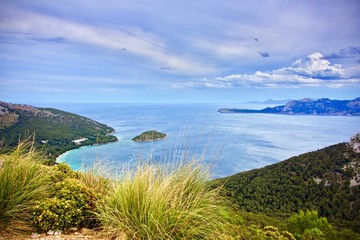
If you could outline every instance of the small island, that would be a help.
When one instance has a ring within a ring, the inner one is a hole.
[[[132,141],[137,142],[147,142],[161,140],[165,139],[168,136],[164,133],[163,133],[153,130],[149,130],[151,131],[146,131],[137,136],[132,139]]]

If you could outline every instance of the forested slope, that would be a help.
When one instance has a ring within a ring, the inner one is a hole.
[[[318,211],[320,215],[326,217],[332,222],[339,226],[345,226],[359,232],[360,226],[360,154],[354,151],[354,147],[347,143],[340,143],[320,150],[300,155],[279,163],[250,171],[240,173],[226,178],[216,180],[212,183],[217,186],[224,184],[224,190],[222,194],[226,196],[234,202],[238,207],[247,211],[256,212],[263,212],[271,215],[278,214],[288,214],[296,212],[302,209],[314,209]]]
[[[13,147],[17,145],[20,137],[29,136],[35,133],[35,144],[37,148],[41,148],[46,151],[51,159],[68,150],[91,144],[111,142],[117,140],[117,138],[109,134],[115,130],[110,127],[85,117],[59,110],[50,108],[38,108],[27,105],[16,104],[12,104],[4,102],[0,102],[0,142],[6,146]],[[75,141],[81,139],[83,140],[77,141]]]

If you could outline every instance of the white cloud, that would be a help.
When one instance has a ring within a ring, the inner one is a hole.
[[[210,78],[203,78],[190,81],[186,83],[175,84],[174,87],[205,88],[242,88],[246,87],[269,88],[278,88],[282,87],[289,88],[322,86],[334,88],[350,85],[360,84],[360,66],[345,68],[338,64],[332,65],[321,53],[317,52],[304,58],[296,60],[290,67],[282,68],[267,72],[258,71],[253,74],[239,74],[222,77]]]
[[[179,53],[170,50],[163,39],[154,34],[144,31],[137,27],[125,27],[107,28],[65,20],[34,13],[26,12],[22,12],[18,10],[7,10],[12,14],[8,14],[9,17],[3,18],[0,24],[0,31],[5,32],[13,32],[25,34],[31,36],[37,36],[41,38],[56,39],[62,39],[83,44],[88,44],[115,50],[127,50],[127,52],[141,56],[159,65],[165,65],[177,70],[183,74],[202,74],[215,71],[212,67],[203,64],[191,58],[183,56]]]

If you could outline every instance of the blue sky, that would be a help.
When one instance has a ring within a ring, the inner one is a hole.
[[[56,1],[34,0],[0,0],[0,100],[19,103],[54,102],[156,102],[164,103],[195,102],[235,103],[254,100],[314,98],[351,99],[360,96],[360,2],[356,0],[343,0],[295,1],[281,0],[265,1],[255,0],[244,1],[184,0],[180,1],[118,0],[97,1],[69,0]]]

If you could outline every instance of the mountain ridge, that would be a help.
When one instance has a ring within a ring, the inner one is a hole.
[[[272,107],[265,108],[260,110],[247,109],[227,108],[220,108],[217,112],[224,113],[263,113],[274,114],[297,115],[319,115],[342,116],[360,116],[360,97],[350,100],[331,100],[327,98],[323,98],[314,100],[306,98],[299,100],[292,100],[283,105]]]
[[[0,101],[0,141],[4,146],[14,147],[18,142],[19,138],[28,137],[35,133],[34,142],[36,147],[46,151],[50,159],[54,160],[59,155],[65,152],[82,146],[100,143],[105,143],[117,141],[117,138],[111,134],[116,130],[106,125],[80,115],[75,114],[52,108],[40,108],[29,105],[8,103]]]

